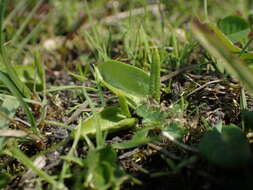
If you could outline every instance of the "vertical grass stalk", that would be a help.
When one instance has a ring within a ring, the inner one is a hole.
[[[150,94],[153,99],[159,103],[160,101],[160,73],[161,63],[159,54],[158,49],[155,49],[152,54],[151,68],[150,79],[150,85],[149,83],[150,90]]]

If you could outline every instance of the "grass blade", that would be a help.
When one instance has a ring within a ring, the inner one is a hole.
[[[23,108],[27,115],[29,121],[32,127],[33,132],[36,134],[38,134],[38,132],[36,126],[35,120],[33,115],[29,109],[28,105],[27,104],[23,99],[23,97],[21,93],[14,83],[9,77],[6,73],[0,71],[0,79],[9,89],[12,93],[17,99],[23,107]]]
[[[14,146],[10,148],[10,154],[8,151],[7,155],[12,154],[10,155],[14,157],[18,160],[28,168],[32,169],[35,173],[46,181],[54,187],[54,188],[59,189],[65,189],[64,185],[61,183],[57,183],[59,182],[55,181],[53,177],[48,175],[47,173],[36,167],[30,159],[31,158],[29,158],[15,146]]]
[[[221,61],[225,68],[230,74],[234,76],[253,94],[253,73],[239,57],[233,54],[221,40],[216,36],[214,31],[208,25],[200,23],[199,21],[195,20],[192,24],[192,29],[193,33],[195,36],[199,41],[209,52],[212,55],[217,59]]]

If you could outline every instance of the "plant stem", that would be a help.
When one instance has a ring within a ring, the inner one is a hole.
[[[118,95],[119,102],[121,109],[122,113],[129,118],[131,117],[131,113],[130,113],[128,104],[127,103],[126,97],[123,95]]]

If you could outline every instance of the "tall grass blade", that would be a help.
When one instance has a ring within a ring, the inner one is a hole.
[[[192,24],[192,29],[193,33],[195,36],[199,41],[209,52],[212,55],[222,63],[227,71],[233,76],[237,78],[251,93],[253,96],[253,73],[239,57],[233,54],[221,40],[216,36],[214,31],[208,25],[200,23],[199,21],[195,20]]]
[[[32,127],[33,132],[36,134],[38,134],[37,128],[36,127],[36,123],[33,115],[29,109],[29,108],[27,104],[23,99],[23,97],[21,93],[17,87],[16,87],[14,83],[6,73],[0,71],[0,81],[2,81],[9,89],[12,93],[18,100],[23,107],[24,110]]]

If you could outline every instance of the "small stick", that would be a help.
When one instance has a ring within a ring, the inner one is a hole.
[[[216,80],[208,82],[201,86],[197,88],[185,96],[187,97],[191,95],[204,88],[211,84],[218,83],[224,81],[221,79],[217,79],[219,80]]]
[[[170,140],[170,141],[186,150],[193,152],[200,152],[195,148],[194,148],[182,143],[177,140],[171,135],[167,132],[166,131],[162,131],[162,135]]]

